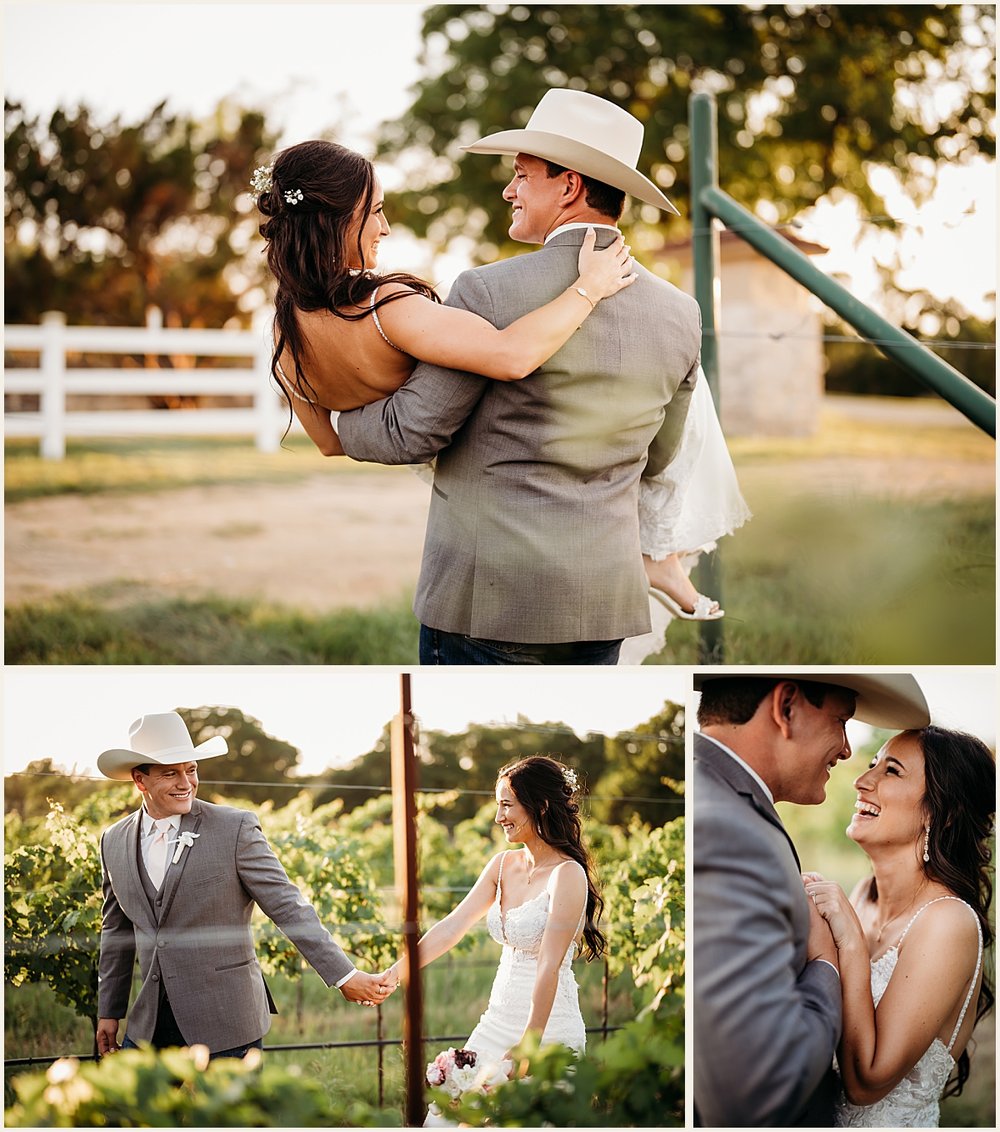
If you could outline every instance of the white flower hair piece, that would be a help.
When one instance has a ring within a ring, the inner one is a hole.
[[[295,188],[284,191],[284,196],[286,203],[293,206],[298,203],[300,203],[305,199],[301,189]]]
[[[571,768],[563,768],[563,776],[566,783],[572,791],[576,791],[578,784],[578,779],[576,771]]]
[[[256,168],[251,178],[250,184],[253,191],[258,195],[266,192],[270,192],[273,186],[273,164]]]

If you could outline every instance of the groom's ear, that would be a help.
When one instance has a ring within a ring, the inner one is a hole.
[[[798,686],[794,682],[788,681],[781,681],[773,690],[771,694],[771,713],[773,722],[785,739],[791,738],[792,722],[792,710],[799,692]]]

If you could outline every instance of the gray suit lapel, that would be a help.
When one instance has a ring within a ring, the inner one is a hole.
[[[726,752],[707,736],[695,735],[695,757],[740,795],[746,798],[758,813],[782,832],[793,854],[797,868],[802,871],[797,851],[774,806],[755,779]]]
[[[188,860],[198,842],[191,846],[182,849],[179,860],[175,863],[170,863],[165,875],[162,896],[161,922],[166,919]],[[197,833],[202,820],[203,806],[195,800],[190,813],[181,816],[179,833],[189,832]]]
[[[139,808],[127,821],[122,833],[122,842],[124,858],[124,867],[126,871],[128,886],[140,894],[142,907],[149,914],[149,927],[155,931],[156,915],[140,870],[140,846],[142,826],[143,809]]]

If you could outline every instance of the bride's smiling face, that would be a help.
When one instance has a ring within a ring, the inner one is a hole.
[[[919,740],[914,736],[903,733],[889,740],[874,758],[867,771],[857,778],[854,784],[858,794],[854,815],[847,829],[847,836],[863,847],[896,845],[913,846],[918,853],[922,852],[925,817],[924,803],[925,789],[924,756]]]
[[[384,195],[380,179],[374,176],[372,201],[370,210],[362,223],[360,205],[348,231],[348,254],[350,258],[349,266],[354,269],[361,268],[372,270],[377,266],[380,239],[390,234],[390,228],[384,214]],[[356,262],[359,232],[363,258],[363,263]]]
[[[503,778],[497,784],[496,791],[497,813],[494,820],[503,830],[507,841],[512,843],[524,841],[523,835],[534,831],[529,812],[517,799],[507,778]]]

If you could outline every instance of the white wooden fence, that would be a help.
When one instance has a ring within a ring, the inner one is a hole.
[[[41,395],[39,411],[7,412],[4,416],[5,437],[40,437],[40,453],[45,459],[63,459],[67,437],[162,435],[253,435],[258,451],[276,451],[289,419],[286,405],[271,384],[269,319],[250,330],[163,328],[161,312],[153,310],[145,327],[69,327],[62,312],[44,313],[40,325],[13,325],[4,327],[5,349],[38,353],[38,367],[5,369],[4,392]],[[68,410],[67,397],[71,394],[100,395],[190,395],[251,397],[251,406],[169,409]],[[142,368],[69,368],[68,354],[146,355],[153,362]],[[249,368],[160,368],[154,360],[162,354],[189,361],[195,357],[250,358]]]

